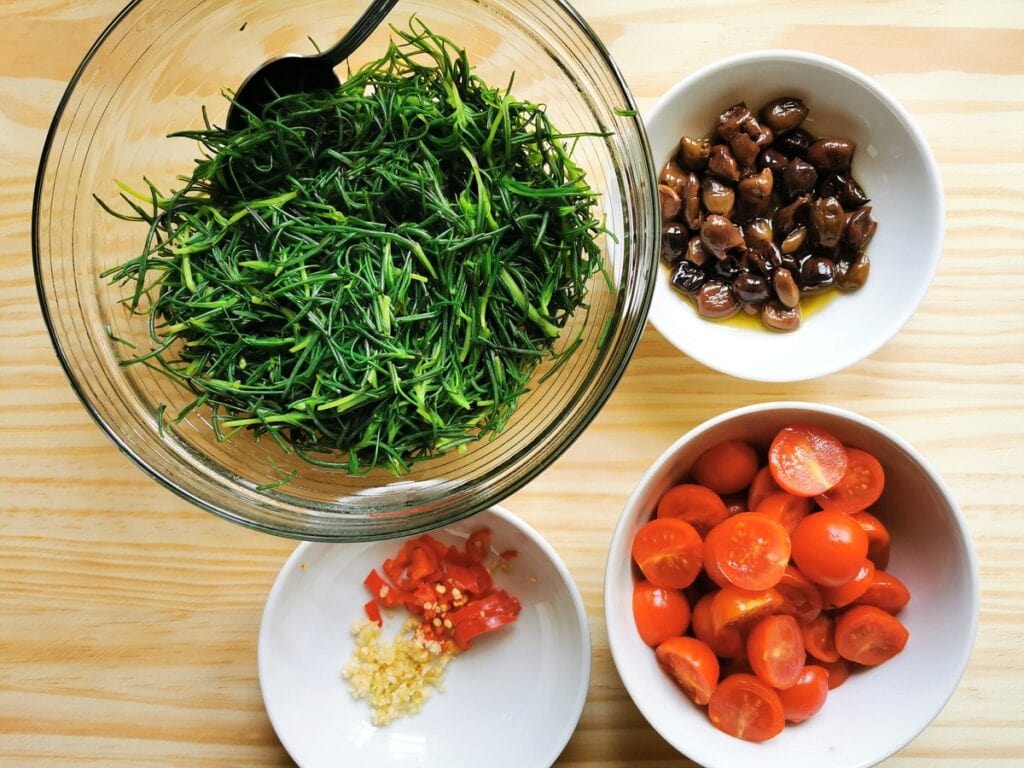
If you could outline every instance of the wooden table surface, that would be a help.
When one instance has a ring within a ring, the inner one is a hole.
[[[932,725],[885,767],[1024,766],[1024,523],[1021,519],[1024,395],[1024,2],[947,0],[863,1],[579,0],[578,7],[603,37],[644,108],[678,77],[721,56],[763,47],[794,47],[834,56],[878,78],[914,115],[937,156],[947,201],[946,245],[935,283],[909,325],[873,357],[835,376],[796,385],[753,384],[712,372],[678,354],[649,326],[622,383],[587,432],[544,474],[506,504],[538,528],[564,557],[584,596],[594,644],[592,684],[579,728],[557,765],[580,767],[688,765],[646,723],[625,693],[612,664],[603,622],[601,578],[607,546],[622,505],[648,463],[684,431],[710,416],[740,405],[779,399],[803,399],[852,408],[903,435],[934,463],[962,505],[974,538],[982,576],[981,619],[973,659],[956,693]],[[122,0],[8,0],[0,6],[0,472],[0,764],[14,766],[266,766],[291,764],[264,714],[256,672],[257,629],[267,591],[294,542],[245,531],[196,509],[150,480],[115,449],[87,415],[61,371],[41,320],[30,263],[30,200],[38,159],[49,121],[70,75]]]

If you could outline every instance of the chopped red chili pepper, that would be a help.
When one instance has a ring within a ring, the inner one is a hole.
[[[383,626],[383,621],[379,605],[376,600],[369,600],[364,606],[364,610],[369,620],[377,624],[378,628]]]

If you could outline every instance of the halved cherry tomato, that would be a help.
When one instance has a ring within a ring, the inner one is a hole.
[[[874,515],[864,510],[851,516],[858,521],[868,538],[868,558],[872,560],[877,568],[883,570],[887,568],[890,558],[891,538],[889,532],[881,521]]]
[[[647,581],[641,580],[634,585],[632,606],[634,618],[639,634],[644,642],[653,647],[672,637],[682,635],[690,624],[690,608],[685,598],[679,591],[655,586]]]
[[[717,632],[713,625],[711,615],[711,606],[714,596],[718,592],[709,592],[699,599],[693,606],[691,624],[695,637],[708,645],[717,656],[731,659],[742,657],[745,653],[745,645],[741,632],[734,627],[724,626]]]
[[[868,590],[873,580],[876,570],[871,560],[865,558],[856,576],[850,581],[836,587],[821,586],[820,591],[824,609],[842,608],[854,602]]]
[[[776,689],[784,689],[796,684],[805,665],[806,657],[800,626],[791,615],[773,615],[763,619],[753,627],[747,641],[747,659],[756,676]]]
[[[809,622],[814,620],[820,613],[822,609],[822,598],[818,588],[812,583],[794,566],[790,565],[786,569],[782,578],[775,588],[783,597],[783,605],[779,608],[779,612],[791,615],[800,622]]]
[[[757,454],[748,443],[736,439],[720,443],[706,450],[697,460],[691,470],[696,482],[709,488],[719,494],[727,494],[736,493],[747,488],[753,480],[758,468]]]
[[[752,742],[763,742],[779,734],[784,729],[785,719],[782,704],[777,693],[758,678],[750,674],[738,673],[730,676],[721,681],[709,700],[708,715],[714,727],[730,735]]]
[[[810,515],[800,522],[792,536],[792,554],[795,562],[805,577],[817,584],[827,586],[840,586],[856,577],[867,554],[868,544],[867,537],[860,525],[852,516],[837,512],[821,511]]]
[[[794,723],[803,722],[818,712],[824,704],[829,690],[829,674],[827,670],[819,666],[809,665],[803,668],[796,683],[792,686],[778,692],[786,720]]]
[[[721,497],[709,488],[695,484],[681,484],[670,488],[659,500],[657,510],[657,518],[679,518],[691,524],[702,538],[716,525],[726,519],[729,514],[726,506]]]
[[[881,496],[884,486],[884,472],[881,465],[874,456],[862,450],[854,448],[847,448],[847,463],[846,470],[839,482],[827,490],[815,496],[815,501],[824,509],[848,513],[863,511],[875,503]]]
[[[841,657],[835,646],[835,632],[834,621],[830,615],[822,613],[812,621],[804,623],[800,626],[806,652],[811,656],[821,662],[836,662]]]
[[[706,705],[718,684],[720,670],[718,660],[712,649],[705,643],[698,639],[686,636],[670,638],[658,646],[655,653],[658,662],[696,704]]]
[[[780,524],[760,513],[745,512],[731,516],[710,531],[704,542],[704,561],[713,579],[720,573],[731,584],[743,589],[756,590],[768,589],[778,583],[789,561],[791,545],[789,537]]]
[[[755,591],[744,590],[734,586],[727,586],[716,592],[711,602],[711,621],[713,630],[717,635],[725,628],[731,627],[739,629],[750,626],[758,620],[777,612],[783,601],[781,595],[774,589]]]
[[[863,665],[872,666],[883,663],[903,650],[909,638],[909,632],[900,621],[880,608],[869,605],[859,605],[851,608],[841,615],[836,622],[836,646],[839,653],[843,658]]]
[[[759,470],[755,476],[748,490],[747,499],[747,510],[752,511],[756,511],[761,501],[768,496],[782,491],[772,476],[770,467],[766,465]]]
[[[855,600],[855,604],[873,605],[887,612],[895,615],[905,607],[910,599],[910,592],[903,582],[893,575],[883,570],[876,569],[871,583],[863,595]]]
[[[787,534],[791,536],[796,527],[811,511],[811,504],[809,498],[796,496],[786,492],[778,492],[762,499],[755,511],[765,515],[779,523],[783,527]]]
[[[632,544],[632,556],[647,580],[659,587],[682,589],[692,584],[699,572],[703,561],[703,543],[697,531],[687,522],[674,518],[658,518],[647,523],[637,531]]]
[[[809,497],[822,493],[840,481],[845,473],[847,464],[847,452],[842,443],[827,431],[811,425],[792,425],[783,428],[774,438],[769,450],[769,465],[775,481],[782,489],[795,495]]]
[[[845,659],[839,658],[836,662],[830,662],[818,661],[817,664],[826,670],[828,674],[828,686],[829,690],[833,690],[843,684],[850,677],[850,668],[849,664]]]

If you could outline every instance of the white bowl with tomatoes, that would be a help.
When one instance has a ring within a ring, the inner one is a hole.
[[[978,620],[979,593],[977,565],[965,519],[946,484],[914,448],[887,428],[849,411],[810,403],[778,402],[736,409],[701,424],[668,448],[642,478],[624,508],[611,543],[605,577],[605,612],[611,653],[623,683],[646,719],[673,747],[707,768],[819,768],[825,765],[859,768],[874,765],[900,750],[929,725],[955,690],[971,654]]]

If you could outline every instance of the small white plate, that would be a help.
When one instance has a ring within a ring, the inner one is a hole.
[[[301,543],[289,558],[270,592],[262,618],[258,648],[258,670],[266,710],[282,744],[301,768],[364,766],[382,768],[423,766],[453,768],[486,764],[491,768],[543,768],[553,763],[571,737],[582,711],[590,679],[591,644],[583,602],[570,574],[556,552],[528,525],[498,506],[432,534],[446,543],[464,541],[473,530],[489,527],[496,550],[518,550],[508,570],[495,573],[496,586],[518,597],[523,607],[517,621],[498,632],[478,638],[471,650],[458,656],[445,668],[444,692],[435,692],[417,715],[400,718],[381,728],[372,724],[368,702],[354,700],[340,672],[353,653],[352,624],[364,616],[363,605],[370,598],[362,583],[367,573],[399,550],[402,540],[349,544]],[[385,612],[385,636],[402,623],[405,612]]]

